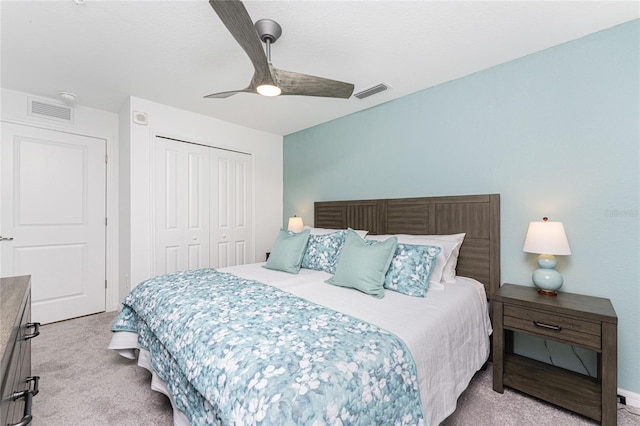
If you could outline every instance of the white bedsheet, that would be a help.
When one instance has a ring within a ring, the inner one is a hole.
[[[262,268],[263,263],[233,266],[220,270],[269,284],[326,307],[349,314],[379,326],[395,334],[403,340],[411,352],[416,364],[424,413],[428,425],[438,425],[455,410],[458,396],[464,391],[475,373],[488,360],[491,327],[484,288],[479,282],[468,278],[458,277],[455,283],[447,284],[440,290],[429,290],[425,298],[411,297],[386,289],[384,298],[378,299],[355,290],[323,283],[331,274],[302,268],[297,275]],[[129,358],[135,357],[134,351],[136,335],[132,333],[115,333],[109,347]],[[184,424],[186,417],[176,411],[174,405],[174,424]],[[145,355],[142,350],[137,363],[153,372],[150,365],[145,365]],[[154,389],[167,394],[160,379],[156,377]]]
[[[488,359],[490,347],[489,336],[492,330],[488,314],[486,294],[482,284],[470,278],[458,277],[455,283],[447,284],[440,290],[429,290],[425,298],[411,297],[387,289],[381,300],[355,290],[323,283],[331,274],[302,268],[297,275],[262,268],[260,264],[249,264],[225,268],[220,270],[272,285],[329,308],[349,314],[379,326],[395,334],[403,340],[411,352],[416,364],[420,385],[423,408],[428,425],[437,425],[452,413],[455,409],[458,396],[466,389],[472,377]]]

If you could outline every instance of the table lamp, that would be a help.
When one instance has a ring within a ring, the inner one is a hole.
[[[557,290],[563,285],[563,278],[559,271],[554,269],[557,263],[554,255],[570,255],[571,251],[562,222],[550,222],[546,216],[541,222],[531,222],[526,236],[523,251],[526,252],[540,254],[537,261],[540,268],[534,271],[532,277],[534,285],[538,288],[538,293],[553,296],[557,295]]]
[[[304,226],[302,218],[294,215],[294,217],[289,218],[288,223],[288,231],[294,232],[295,233],[299,233],[303,231]]]

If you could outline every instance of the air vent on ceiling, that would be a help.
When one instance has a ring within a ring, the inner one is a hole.
[[[73,109],[70,107],[34,99],[29,99],[29,109],[28,114],[32,116],[53,119],[69,123],[73,123]]]
[[[384,91],[388,90],[389,86],[384,83],[381,83],[377,85],[364,90],[354,94],[355,97],[362,100],[363,99]]]

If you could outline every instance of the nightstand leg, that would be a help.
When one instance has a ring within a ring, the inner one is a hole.
[[[602,425],[607,426],[615,426],[617,423],[617,325],[603,322],[602,327],[602,351],[600,364],[599,379],[601,380],[602,392]]]
[[[503,303],[501,302],[492,301],[493,311],[493,318],[494,322],[493,327],[493,390],[500,393],[504,392],[503,378],[504,368],[504,339],[503,316]]]

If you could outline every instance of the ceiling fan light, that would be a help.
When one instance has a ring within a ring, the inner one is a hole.
[[[264,96],[279,96],[282,92],[280,88],[276,86],[267,84],[265,84],[257,87],[257,89],[256,89],[258,93]]]

